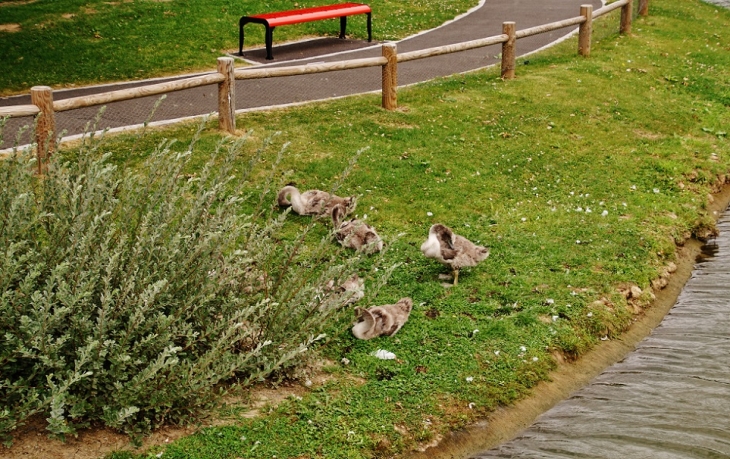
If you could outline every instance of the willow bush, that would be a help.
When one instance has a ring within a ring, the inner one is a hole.
[[[43,176],[34,175],[33,160],[21,154],[0,162],[0,293],[0,433],[8,442],[11,432],[36,414],[47,418],[49,432],[61,437],[95,421],[137,436],[165,422],[186,422],[211,405],[230,383],[246,384],[296,364],[311,346],[326,337],[327,328],[337,321],[348,296],[327,286],[354,273],[355,257],[340,258],[327,238],[306,254],[317,266],[297,261],[297,254],[312,225],[294,237],[279,237],[288,213],[272,212],[271,173],[261,191],[249,195],[244,187],[265,146],[250,160],[248,172],[236,173],[234,163],[240,164],[243,141],[220,143],[203,168],[190,174],[192,146],[175,153],[172,142],[162,142],[134,172],[123,171],[85,142],[75,160],[52,160]]]

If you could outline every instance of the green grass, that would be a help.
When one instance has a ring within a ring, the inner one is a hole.
[[[20,24],[20,32],[0,32],[0,59],[6,69],[0,77],[0,95],[27,91],[34,85],[56,86],[108,82],[214,69],[217,57],[238,48],[238,21],[241,16],[280,10],[329,4],[331,0],[316,0],[305,2],[282,0],[263,2],[252,0],[198,0],[192,1],[120,0],[112,2],[100,0],[38,0],[26,2],[0,1],[0,24]],[[399,1],[374,0],[368,3],[373,8],[373,32],[375,40],[393,40],[439,25],[475,5],[475,0],[439,1],[435,0]],[[307,36],[335,35],[339,33],[339,22],[332,20],[281,27],[276,30],[276,39],[278,43]],[[364,14],[349,19],[348,35],[355,38],[367,39]],[[246,46],[260,46],[264,43],[263,27],[249,25],[246,29]]]
[[[390,112],[379,109],[379,96],[367,95],[284,110],[247,114],[238,118],[238,128],[251,129],[260,140],[281,129],[275,143],[292,142],[277,180],[282,184],[293,179],[301,189],[330,187],[359,148],[367,147],[339,194],[360,194],[357,212],[377,228],[389,247],[382,260],[365,261],[359,268],[368,289],[383,266],[399,265],[371,304],[391,303],[403,296],[413,297],[415,307],[408,322],[396,336],[360,342],[350,335],[348,322],[333,328],[335,337],[321,352],[330,382],[313,386],[301,399],[292,397],[255,419],[242,419],[246,406],[227,407],[232,425],[203,429],[162,449],[165,458],[364,458],[397,456],[448,431],[460,428],[525,395],[554,368],[553,352],[577,358],[604,336],[615,337],[632,322],[632,312],[617,288],[630,282],[645,289],[677,255],[677,244],[714,226],[707,195],[722,185],[730,167],[730,144],[726,135],[730,121],[730,12],[695,1],[667,0],[651,4],[651,17],[636,20],[631,37],[616,36],[617,15],[596,22],[591,58],[577,57],[575,38],[519,63],[516,80],[501,81],[497,69],[437,80],[398,91],[399,110]],[[463,271],[458,287],[444,290],[436,276],[448,270],[421,255],[419,247],[432,223],[446,223],[458,233],[491,247],[491,256],[479,266]],[[165,138],[177,138],[185,145],[196,127],[187,125],[151,133],[139,141],[128,135],[108,139],[105,149],[115,153],[115,161],[133,167],[141,154],[129,153],[134,142],[139,153]],[[195,148],[201,161],[220,137],[212,125]],[[369,355],[380,347],[396,353],[397,361],[380,361]],[[293,233],[309,221],[296,216],[289,221]],[[323,225],[312,234],[313,243],[327,233]],[[137,456],[121,451],[110,456],[118,459]],[[259,173],[264,178],[272,158],[267,158]],[[648,305],[648,293],[639,304]]]
[[[552,351],[577,358],[603,336],[613,337],[628,326],[632,317],[616,287],[632,282],[644,289],[676,255],[675,243],[712,225],[706,197],[730,165],[728,137],[730,97],[729,13],[700,3],[671,0],[652,5],[651,17],[635,22],[633,37],[615,36],[616,17],[596,23],[592,58],[576,58],[574,40],[530,58],[530,64],[518,66],[517,80],[503,82],[493,70],[443,79],[399,91],[399,111],[383,112],[376,96],[365,96],[286,110],[248,114],[238,119],[239,128],[251,129],[262,139],[275,129],[285,130],[281,140],[291,142],[281,181],[294,180],[302,188],[328,188],[357,149],[368,146],[341,193],[362,195],[358,208],[390,243],[385,262],[400,264],[373,304],[386,303],[411,295],[416,306],[407,325],[394,337],[357,342],[342,323],[342,333],[322,351],[329,360],[332,381],[310,391],[303,399],[289,399],[260,418],[208,429],[166,447],[164,457],[182,458],[277,457],[380,457],[398,454],[447,431],[456,429],[524,395],[553,368]],[[436,277],[446,269],[422,257],[418,249],[431,223],[444,222],[465,236],[491,246],[491,256],[481,265],[464,272],[459,287],[444,290]],[[184,138],[192,127],[180,127],[145,139],[153,145],[159,135]],[[396,353],[397,361],[379,361],[368,354],[381,347]],[[200,142],[200,155],[219,136],[212,131]],[[123,141],[108,147],[123,153],[129,146]],[[290,224],[298,228],[307,220],[295,217]],[[592,303],[602,297],[609,301],[604,307]]]

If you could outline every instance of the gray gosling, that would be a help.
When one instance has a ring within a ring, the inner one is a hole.
[[[343,247],[350,248],[370,254],[383,250],[383,242],[373,227],[357,219],[351,219],[347,221],[342,221],[346,211],[344,205],[337,205],[333,207],[331,214],[336,238]]]
[[[314,215],[331,214],[333,206],[342,205],[348,214],[353,211],[355,207],[355,197],[340,197],[321,190],[309,190],[302,193],[295,187],[291,185],[287,185],[280,190],[277,197],[278,206],[287,207],[291,206],[294,212],[300,215]]]
[[[458,282],[459,270],[464,267],[473,267],[488,257],[489,253],[489,248],[476,245],[467,239],[454,233],[451,229],[442,224],[435,224],[430,227],[428,238],[421,246],[421,251],[426,257],[435,259],[442,263],[451,267],[453,275],[453,285],[457,285]]]
[[[327,285],[327,290],[343,294],[348,296],[348,298],[343,305],[347,305],[355,303],[364,297],[364,280],[356,274],[352,274],[354,275],[342,282],[339,286],[335,286],[335,280],[330,280]]]
[[[392,336],[399,331],[408,319],[413,303],[412,298],[405,297],[400,299],[397,303],[374,307],[368,309],[357,307],[355,309],[356,321],[352,328],[352,332],[355,337],[359,339],[368,340],[380,336]]]

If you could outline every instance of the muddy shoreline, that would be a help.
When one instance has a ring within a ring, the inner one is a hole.
[[[658,326],[676,302],[684,286],[691,276],[697,257],[701,254],[703,242],[692,239],[677,249],[676,271],[672,274],[666,287],[655,293],[656,298],[618,339],[601,342],[575,362],[560,362],[557,369],[550,374],[550,381],[542,381],[532,390],[530,395],[510,406],[498,409],[487,418],[463,430],[452,433],[435,446],[404,456],[407,459],[462,459],[479,452],[493,448],[514,438],[533,423],[536,418],[587,384],[607,368],[623,359]],[[726,184],[721,192],[713,195],[714,200],[708,205],[716,222],[730,204],[730,185]]]

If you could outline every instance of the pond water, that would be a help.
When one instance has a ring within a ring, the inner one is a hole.
[[[538,418],[535,423],[516,438],[496,448],[471,455],[471,459],[502,458],[625,458],[640,459],[730,458],[730,212],[726,211],[718,223],[720,237],[705,246],[692,274],[674,306],[661,324],[622,361],[608,368],[588,385]]]

